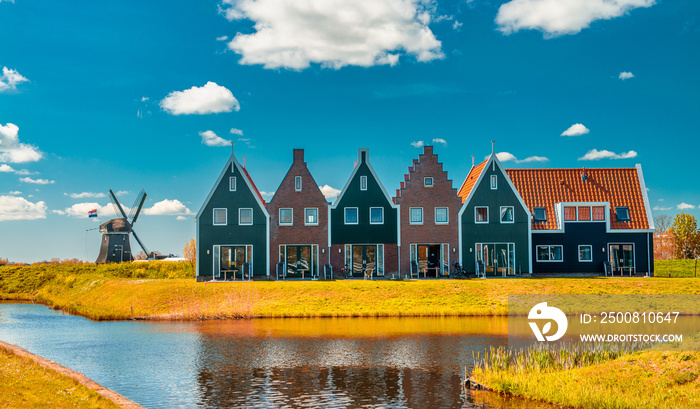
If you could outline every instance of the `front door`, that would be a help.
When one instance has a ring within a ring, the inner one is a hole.
[[[375,269],[375,276],[377,273],[376,267],[377,255],[376,253],[377,245],[352,245],[352,275],[355,276],[363,277],[365,269],[370,268]]]
[[[633,244],[609,244],[609,255],[614,274],[616,273],[622,275],[627,274],[632,275],[634,272],[634,248]]]
[[[486,275],[493,276],[506,276],[515,274],[515,248],[514,243],[476,243],[476,259],[480,269],[479,273],[481,274],[485,271]],[[484,271],[481,271],[482,267]]]
[[[292,245],[290,246],[282,246],[281,251],[286,252],[286,259],[284,259],[286,266],[286,278],[312,278],[316,273],[317,245]]]

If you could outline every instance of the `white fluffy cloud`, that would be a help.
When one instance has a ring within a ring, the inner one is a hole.
[[[667,211],[672,209],[672,207],[666,207],[656,206],[651,210],[658,211]]]
[[[238,33],[228,44],[228,48],[242,56],[240,63],[251,65],[261,64],[266,68],[286,68],[298,70],[305,69],[313,62],[335,69],[350,65],[366,67],[377,65],[396,65],[401,54],[413,55],[420,63],[442,58],[441,44],[430,29],[431,13],[435,8],[432,1],[416,0],[223,0],[221,11],[229,21],[246,19],[254,22],[255,32],[248,34]]]
[[[0,164],[0,173],[12,173],[16,172],[15,169],[14,169],[8,165],[4,164]]]
[[[589,133],[591,131],[581,123],[576,123],[563,132],[560,136],[577,136]]]
[[[432,140],[433,145],[434,144],[442,144],[443,146],[447,146],[447,143],[445,139],[440,138],[436,138]]]
[[[319,188],[323,194],[326,199],[334,199],[338,196],[341,191],[328,185],[323,185],[325,186],[319,186]]]
[[[508,152],[500,152],[495,154],[500,162],[505,162],[512,161],[516,163],[523,163],[542,162],[546,162],[550,159],[542,156],[531,156],[524,159],[520,160],[514,155]]]
[[[189,215],[194,214],[182,203],[176,199],[172,200],[166,199],[159,202],[155,203],[152,207],[143,209],[143,213],[146,215]]]
[[[33,179],[30,177],[23,177],[25,178],[20,178],[19,181],[23,183],[37,184],[41,185],[54,184],[55,182],[54,180],[42,179]]]
[[[684,202],[681,203],[677,205],[677,209],[682,210],[695,209],[695,206]]]
[[[418,148],[425,146],[424,141],[420,140],[422,141],[413,141],[411,144],[413,147]]]
[[[238,136],[243,136],[243,131],[239,129],[235,128],[231,128],[230,131],[231,134],[240,135]]]
[[[102,193],[84,192],[80,193],[64,193],[64,195],[66,195],[74,199],[83,198],[102,198],[106,197],[106,194]]]
[[[621,72],[619,75],[619,79],[624,80],[629,79],[634,77],[633,73],[631,72]]]
[[[46,218],[46,212],[47,208],[45,202],[41,201],[33,203],[21,197],[2,195],[0,198],[0,221],[11,220],[33,220]]]
[[[649,7],[655,4],[655,0],[513,0],[500,6],[498,13],[495,20],[499,30],[505,34],[509,34],[526,29],[540,30],[548,37],[554,37],[569,34],[575,34],[588,27],[594,21],[612,19],[623,15],[636,8],[643,7]]]
[[[160,103],[161,108],[171,115],[193,114],[206,114],[236,111],[240,111],[240,106],[238,101],[233,95],[231,91],[224,87],[210,81],[201,87],[195,87],[182,91],[174,91],[168,94]]]
[[[231,142],[230,140],[223,139],[210,130],[206,130],[208,131],[198,132],[202,139],[202,143],[208,146],[216,147],[225,146],[230,146]]]
[[[75,204],[63,210],[53,210],[52,212],[57,214],[71,216],[69,217],[84,218],[88,218],[88,212],[96,208],[98,216],[102,217],[102,216],[110,218],[116,217],[113,206],[102,206],[95,202],[87,202],[85,203],[81,203]],[[129,209],[122,206],[128,215]]]
[[[9,91],[13,91],[17,89],[17,85],[23,82],[28,82],[28,79],[21,75],[15,70],[4,67],[0,76],[0,93]]]
[[[0,125],[0,162],[18,163],[29,162],[35,162],[42,158],[42,154],[33,146],[19,142],[18,131],[19,133],[19,128],[16,124],[8,123],[5,125]]]
[[[637,152],[633,150],[619,154],[607,150],[602,150],[592,149],[582,157],[577,160],[589,160],[612,159],[626,159],[633,158],[637,156]]]

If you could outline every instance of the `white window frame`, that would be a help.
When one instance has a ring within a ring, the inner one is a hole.
[[[213,219],[212,221],[214,226],[223,226],[227,225],[227,208],[214,208],[212,213]],[[222,223],[216,223],[216,214],[217,210],[223,210],[224,212],[224,217],[225,221]]]
[[[435,224],[442,225],[448,225],[449,223],[449,207],[435,207],[435,215],[434,221],[435,219]],[[443,222],[442,221],[438,221],[437,214],[438,209],[445,209],[447,220]]]
[[[344,208],[344,224],[347,225],[355,225],[359,224],[359,208],[357,207],[348,207]],[[355,209],[356,215],[356,221],[354,222],[348,222],[347,215],[348,215],[347,211],[351,209]]]
[[[378,225],[379,224],[384,224],[384,208],[382,207],[370,207],[369,210],[369,218],[370,224]],[[381,210],[381,221],[379,222],[373,222],[372,219],[372,210],[375,210],[373,209],[377,209]]]
[[[293,225],[293,208],[280,208],[278,211],[278,221],[279,225],[284,226],[288,226]],[[282,222],[282,218],[281,214],[283,210],[289,210],[291,215],[291,221],[287,223]]]
[[[305,225],[318,225],[319,223],[319,217],[318,208],[305,208],[304,211],[304,219]],[[316,214],[316,218],[315,216],[316,221],[314,222],[308,222],[308,214],[307,212],[311,210],[315,210]]]
[[[409,210],[409,223],[412,225],[422,225],[424,221],[424,212],[422,207],[410,207]],[[412,215],[412,211],[415,209],[419,209],[420,211],[420,221],[413,221]]]
[[[578,248],[578,261],[581,262],[591,262],[593,261],[592,246],[593,245],[579,245]],[[581,248],[584,247],[589,247],[590,249],[590,258],[589,260],[581,259]]]
[[[360,190],[362,191],[366,191],[367,189],[367,176],[363,175],[364,176],[360,176]]]
[[[424,187],[433,187],[434,185],[434,181],[433,177],[425,177],[424,180]],[[430,183],[427,182],[430,181]]]
[[[302,177],[300,176],[295,176],[295,191],[302,191]]]
[[[474,209],[474,220],[475,224],[488,224],[489,222],[489,207],[487,206],[475,206]],[[478,209],[479,209],[484,207],[487,211],[486,212],[486,221],[478,221],[477,217],[478,215]]]
[[[235,176],[231,176],[229,179],[229,191],[236,191],[237,181]]]
[[[500,213],[499,217],[501,225],[502,224],[513,224],[514,222],[514,206],[501,206],[500,209]],[[507,208],[509,208],[511,209],[512,219],[511,221],[503,221],[503,210]]]
[[[539,262],[564,262],[563,257],[564,253],[563,252],[563,245],[537,245],[536,248],[536,261]],[[559,260],[550,260],[552,259],[543,260],[539,259],[539,251],[538,251],[540,247],[545,247],[548,249],[547,252],[548,256],[551,255],[551,248],[553,247],[557,247],[561,248],[561,259]]]
[[[239,225],[253,225],[253,209],[251,208],[239,208],[238,215],[239,218],[238,219]],[[250,218],[250,223],[242,223],[241,221],[242,217],[241,213],[245,210],[250,210],[251,217]]]
[[[490,186],[491,190],[496,190],[497,188],[498,182],[497,175],[491,175],[490,178]]]

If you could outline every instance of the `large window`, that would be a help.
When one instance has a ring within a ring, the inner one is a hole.
[[[605,221],[605,206],[596,206],[584,205],[582,206],[564,206],[564,221]]]
[[[421,207],[414,207],[416,208],[411,208],[409,209],[410,213],[410,224],[423,224],[423,208]]]
[[[226,225],[227,223],[227,209],[225,208],[216,208],[214,209],[213,210],[213,225]]]
[[[475,207],[475,223],[488,223],[488,207]]]
[[[318,208],[306,208],[305,211],[305,224],[308,225],[317,225],[318,223]]]
[[[295,179],[295,191],[301,191],[302,189],[302,177],[300,176],[296,176]]]
[[[449,223],[448,214],[448,208],[446,207],[438,207],[436,208],[435,209],[435,223],[438,224],[447,224]]]
[[[344,209],[345,217],[345,224],[358,224],[358,208],[356,207],[349,207],[351,208],[346,208]]]
[[[293,209],[291,208],[280,208],[279,211],[279,224],[282,225],[292,225],[293,223]]]
[[[239,225],[252,225],[253,223],[253,209],[251,208],[240,208],[239,211]]]
[[[603,206],[592,206],[592,219],[595,221],[605,221],[605,207]]]
[[[544,245],[540,246],[537,246],[537,261],[544,261],[542,262],[550,261],[559,262],[563,261],[563,246],[559,245]]]
[[[537,222],[545,222],[547,221],[546,208],[542,207],[534,207],[533,209],[533,213],[534,221]]]
[[[500,209],[500,222],[503,223],[514,223],[514,207],[512,206],[501,206]]]
[[[620,222],[629,222],[630,220],[630,216],[628,207],[616,207],[615,209],[617,221]]]
[[[367,190],[367,176],[361,176],[360,179],[360,190],[364,190],[363,191]]]
[[[578,220],[581,221],[590,221],[591,219],[591,210],[590,206],[579,206],[578,209]]]
[[[433,185],[433,177],[425,177],[424,180],[424,186],[427,187],[432,187]]]
[[[576,213],[576,207],[574,206],[564,206],[564,220],[567,221],[573,221],[577,220]]]
[[[371,208],[370,209],[370,224],[383,224],[384,222],[383,215],[383,211],[384,209],[380,207],[373,207]]]
[[[237,177],[233,176],[229,178],[229,190],[232,191],[236,191],[236,178]]]
[[[579,244],[578,249],[579,257],[578,255],[579,262],[591,262],[592,260],[592,246],[590,245],[580,245]]]

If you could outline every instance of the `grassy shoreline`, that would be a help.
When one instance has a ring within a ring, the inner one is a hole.
[[[700,294],[700,281],[692,278],[565,278],[488,280],[356,281],[237,282],[217,283],[196,283],[192,276],[191,266],[181,263],[133,263],[117,265],[48,265],[17,267],[0,267],[0,299],[33,301],[74,314],[98,320],[142,319],[161,320],[188,320],[234,318],[293,317],[483,316],[507,315],[507,296],[513,294]]]

